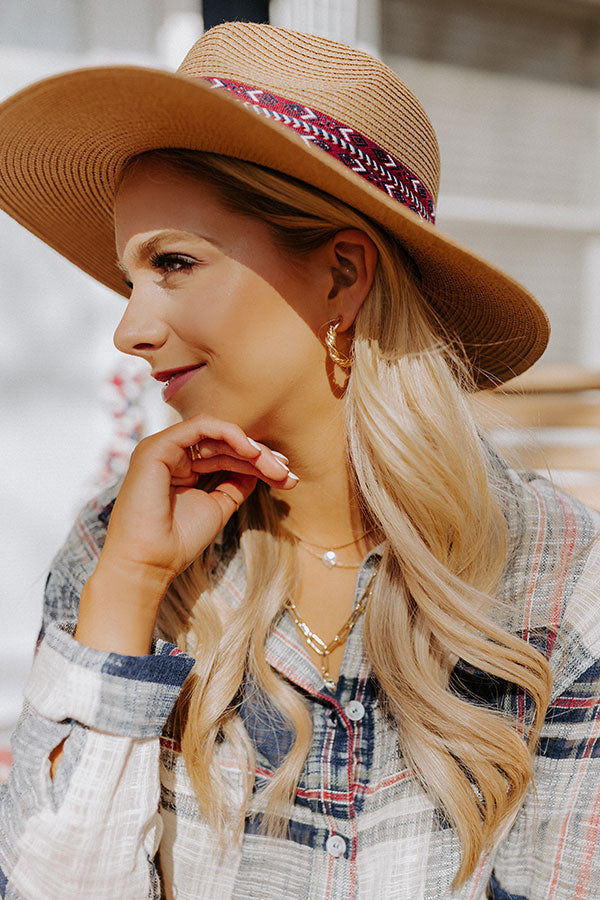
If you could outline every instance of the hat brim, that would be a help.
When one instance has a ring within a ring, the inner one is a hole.
[[[117,178],[127,160],[141,152],[162,147],[179,147],[229,155],[278,170],[329,193],[374,219],[396,236],[418,266],[427,296],[446,329],[461,340],[480,388],[501,383],[529,368],[542,354],[550,336],[547,316],[532,295],[506,274],[444,235],[437,229],[295,133],[202,81],[154,69],[126,66],[79,69],[36,82],[5,101],[0,108],[0,205],[21,224],[95,279],[127,297],[129,292],[116,263],[113,223],[113,201]]]

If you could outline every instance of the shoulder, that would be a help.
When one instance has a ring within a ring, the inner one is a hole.
[[[94,570],[105,539],[110,514],[121,483],[118,481],[106,487],[83,507],[70,531],[64,544],[53,559],[46,584],[42,629],[43,633],[53,620],[67,625],[76,621],[81,590]]]
[[[509,629],[537,647],[549,660],[555,679],[555,694],[570,680],[576,678],[600,657],[600,515],[556,488],[551,482],[532,473],[518,473],[506,468],[504,501],[509,533],[509,551],[499,593],[499,597]]]

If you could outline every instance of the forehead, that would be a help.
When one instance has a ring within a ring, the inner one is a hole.
[[[180,170],[162,160],[147,158],[138,161],[126,171],[116,194],[114,210],[115,234],[117,253],[121,258],[128,243],[137,235],[161,231],[179,231],[202,235],[213,235],[217,244],[220,236],[228,235],[232,238],[242,230],[261,226],[245,217],[226,208],[221,201],[216,188],[200,176],[195,176]]]

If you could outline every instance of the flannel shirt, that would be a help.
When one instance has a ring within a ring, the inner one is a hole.
[[[24,708],[13,739],[14,767],[0,794],[0,895],[8,900],[138,900],[163,897],[181,900],[293,900],[374,900],[484,900],[589,900],[600,897],[600,652],[600,548],[593,539],[599,529],[599,518],[534,475],[518,475],[495,461],[503,482],[510,548],[494,614],[503,625],[546,653],[553,671],[554,687],[535,761],[536,797],[531,790],[494,850],[484,855],[465,886],[453,893],[450,885],[460,863],[460,841],[404,763],[395,727],[383,713],[363,647],[363,618],[349,636],[336,691],[329,692],[286,611],[267,640],[268,663],[295,685],[311,705],[314,734],[293,807],[288,839],[264,837],[249,819],[240,844],[231,842],[220,854],[218,841],[198,812],[180,751],[169,730],[168,717],[194,661],[188,654],[157,638],[148,657],[131,657],[90,649],[72,639],[79,594],[95,565],[105,534],[109,495],[88,504],[54,563],[47,585],[43,633],[26,691]],[[284,721],[247,693],[239,713],[256,750],[258,791],[270,776],[291,741]],[[453,684],[478,702],[514,711],[524,720],[526,703],[514,686],[489,679],[459,662]],[[220,575],[234,605],[244,594],[244,568],[239,553],[224,554]],[[240,787],[239,769],[227,741],[219,745],[219,760],[233,793]],[[376,549],[366,557],[357,578],[357,599],[379,557]],[[64,756],[54,780],[50,779],[48,753],[65,737]]]

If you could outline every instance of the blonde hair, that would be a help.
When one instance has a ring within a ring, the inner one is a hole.
[[[241,160],[184,150],[162,150],[149,153],[214,185],[226,207],[266,222],[277,244],[296,256],[321,245],[342,228],[353,227],[366,231],[378,248],[379,260],[373,286],[355,321],[351,370],[345,396],[348,462],[365,520],[382,531],[386,544],[365,622],[366,651],[387,710],[396,723],[403,757],[457,832],[462,846],[461,864],[453,884],[460,886],[472,874],[481,852],[489,847],[520,806],[532,777],[532,755],[549,700],[551,680],[548,664],[539,652],[495,623],[490,613],[507,554],[506,525],[486,448],[473,421],[467,399],[473,380],[460,348],[435,319],[412,266],[396,240],[375,223],[334,198],[293,179]],[[296,550],[267,487],[260,484],[238,513],[234,544],[240,548],[246,573],[246,593],[236,609],[220,596],[219,578],[212,574],[216,550],[212,547],[174,582],[160,612],[159,626],[164,634],[196,654],[196,662],[176,708],[175,723],[200,810],[214,830],[241,832],[255,781],[254,753],[237,710],[245,693],[267,698],[293,730],[292,744],[269,783],[252,801],[264,810],[263,825],[271,834],[283,834],[312,735],[310,711],[303,696],[267,663],[264,643],[296,586]],[[450,675],[459,659],[490,676],[513,683],[527,693],[536,705],[523,735],[515,718],[470,701],[453,689]],[[230,792],[219,763],[219,745],[225,737],[239,758],[245,803],[232,815]]]

